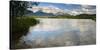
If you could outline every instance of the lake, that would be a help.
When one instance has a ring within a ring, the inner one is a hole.
[[[71,46],[76,45],[74,46],[79,45],[84,45],[95,44],[96,42],[96,22],[90,19],[62,19],[48,18],[35,18],[41,22],[35,26],[30,26],[28,34],[22,37],[21,36],[20,44],[23,44],[24,43],[23,47],[24,46],[30,46],[30,48],[45,47],[61,46]]]

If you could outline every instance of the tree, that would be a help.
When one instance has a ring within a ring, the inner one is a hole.
[[[10,16],[13,17],[23,16],[27,8],[27,6],[28,2],[24,1],[10,1]]]
[[[13,17],[22,17],[27,11],[27,7],[30,7],[31,4],[31,6],[34,5],[36,6],[40,3],[38,2],[33,2],[29,1],[31,2],[23,1],[10,1],[10,16]]]
[[[29,27],[35,25],[39,23],[39,21],[37,21],[37,20],[33,18],[27,18],[29,17],[26,18],[22,16],[27,12],[27,8],[29,4],[29,2],[25,1],[10,1],[10,48],[13,49],[17,48],[16,44],[19,42],[20,37],[27,34]],[[36,3],[35,5],[37,5]]]

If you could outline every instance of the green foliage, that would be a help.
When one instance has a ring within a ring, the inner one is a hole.
[[[15,48],[16,44],[19,40],[22,35],[26,35],[30,26],[33,26],[39,23],[39,21],[33,18],[27,18],[23,16],[27,13],[27,9],[29,6],[30,5],[29,2],[25,1],[17,1],[11,0],[10,3],[10,42],[11,40],[10,44],[11,44],[10,48]],[[33,4],[37,6],[38,4],[40,4],[36,2],[36,3]]]
[[[85,14],[83,14],[75,16],[67,15],[55,16],[40,16],[42,17],[38,16],[32,16],[30,17],[39,18],[55,18],[68,19],[91,19],[95,21],[96,21],[96,14],[89,15]]]
[[[24,1],[10,1],[10,16],[15,16],[13,17],[19,16],[23,16],[25,14],[28,2]]]
[[[15,17],[20,16],[20,17],[25,15],[27,13],[27,9],[28,7],[32,7],[34,4],[34,6],[38,6],[39,2],[33,2],[29,1],[31,2],[27,1],[16,1],[12,0],[11,2],[10,0],[10,15],[11,17]],[[32,5],[31,6],[31,4],[32,4]]]
[[[96,14],[89,15],[87,14],[82,14],[74,16],[69,15],[57,16],[53,18],[62,18],[75,19],[91,19],[96,21]]]
[[[10,33],[11,37],[10,35],[11,39],[10,38],[12,47],[10,48],[15,48],[14,45],[15,47],[18,42],[21,36],[26,35],[28,32],[29,27],[32,26],[33,26],[39,23],[39,21],[33,18],[28,18],[20,17],[16,17],[11,19],[11,23],[10,27],[11,27]],[[12,45],[12,43],[13,43],[13,44]]]

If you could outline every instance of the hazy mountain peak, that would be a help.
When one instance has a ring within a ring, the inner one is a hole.
[[[27,10],[32,11],[34,13],[36,13],[41,10],[44,14],[45,13],[56,15],[66,15],[67,14],[75,16],[81,14],[95,14],[96,12],[96,11],[95,7],[89,6],[81,6],[80,8],[74,9],[62,9],[56,6],[52,5],[47,5],[49,6],[33,6],[32,8],[28,8]]]

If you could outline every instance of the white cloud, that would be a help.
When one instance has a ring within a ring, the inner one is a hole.
[[[41,7],[43,12],[47,13],[51,13],[56,14],[59,12],[62,12],[63,14],[63,10],[61,10],[61,9],[57,7],[52,5],[47,5],[49,6],[45,6]]]
[[[63,10],[68,14],[76,16],[75,15],[83,14],[82,13],[82,11],[79,11],[82,9],[74,9],[72,10],[68,9]]]
[[[71,10],[65,9],[65,12],[71,15],[75,15],[74,16],[76,15],[83,14],[96,14],[96,7],[95,6],[87,5],[81,5],[81,7],[80,8]]]
[[[59,12],[63,12],[63,10],[62,10],[57,7],[52,5],[47,5],[49,6],[33,6],[32,8],[28,8],[27,10],[32,11],[34,13],[40,10],[46,13],[50,13],[57,14]]]
[[[41,10],[46,13],[61,14],[66,14],[67,13],[68,14],[73,15],[76,16],[74,15],[85,14],[96,14],[96,7],[95,6],[87,5],[81,5],[80,8],[71,10],[72,9],[67,9],[63,10],[55,6],[51,5],[47,6],[35,6],[31,8],[29,8],[27,9],[35,13],[36,12],[40,10]]]
[[[60,9],[58,7],[51,5],[47,6],[47,7],[55,9]]]
[[[96,14],[96,7],[94,6],[86,5],[82,5],[81,8],[83,12],[83,13],[90,14]]]
[[[39,8],[27,8],[27,10],[32,11],[34,13],[40,10]]]

